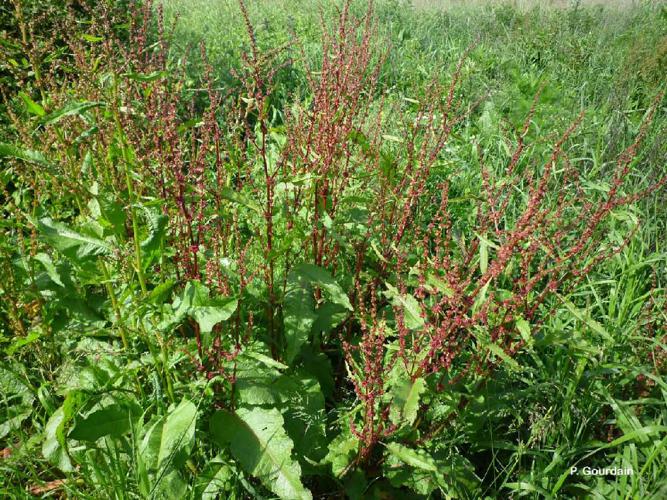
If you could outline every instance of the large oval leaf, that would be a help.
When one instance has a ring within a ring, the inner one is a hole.
[[[191,402],[184,399],[167,417],[163,426],[158,457],[158,469],[167,468],[171,466],[176,466],[184,462],[192,449],[194,440],[197,412],[196,406]]]
[[[41,235],[49,244],[71,260],[78,261],[92,256],[103,255],[108,255],[112,250],[111,246],[105,241],[96,237],[78,232],[61,223],[55,221],[48,216],[37,221],[31,220]]]
[[[263,484],[281,498],[291,500],[312,499],[312,494],[302,485],[300,465],[291,458],[293,443],[283,428],[283,417],[277,409],[267,409],[256,407],[251,409],[239,408],[235,414],[225,411],[220,411],[213,415],[211,422],[211,433],[218,444],[223,447],[229,446],[232,453],[246,471],[261,480]]]
[[[78,422],[69,435],[70,438],[78,440],[95,441],[104,436],[120,436],[131,430],[131,420],[141,412],[136,404],[121,404],[117,403],[93,412],[84,419]]]

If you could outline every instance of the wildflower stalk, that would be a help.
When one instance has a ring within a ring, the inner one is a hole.
[[[121,313],[111,282],[111,276],[107,266],[103,259],[100,259],[99,262],[105,279],[104,284],[111,301],[114,312],[124,348],[127,350],[129,346],[127,338],[127,333],[124,326]]]
[[[135,266],[140,286],[143,294],[147,294],[147,289],[142,266],[141,250],[139,238],[138,222],[135,203],[136,201],[132,184],[130,168],[131,160],[128,154],[128,145],[122,125],[119,112],[120,99],[117,79],[114,80],[114,91],[116,99],[116,104],[113,110],[113,115],[119,140],[121,144],[121,151],[124,167],[124,173],[130,209],[130,214],[133,231],[133,242],[134,248]]]

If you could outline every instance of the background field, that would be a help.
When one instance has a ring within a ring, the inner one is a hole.
[[[604,7],[608,9],[620,8],[624,9],[635,8],[653,1],[653,5],[658,5],[661,1],[629,0],[519,0],[471,0],[467,1],[463,0],[413,0],[413,5],[418,8],[460,8],[466,6],[470,6],[474,8],[481,8],[479,7],[506,5],[523,10],[537,7],[546,8],[559,8],[586,7]]]

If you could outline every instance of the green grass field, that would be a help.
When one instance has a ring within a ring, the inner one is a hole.
[[[607,9],[630,9],[635,8],[647,3],[646,1],[638,0],[548,0],[543,1],[535,0],[428,0],[414,0],[413,5],[418,8],[453,9],[461,8],[467,6],[471,6],[476,9],[491,6],[499,6],[508,5],[513,8],[523,10],[537,8],[545,8],[549,9],[554,8],[576,8],[603,7]],[[659,2],[653,2],[653,5],[659,5]]]
[[[166,0],[161,2],[11,0],[0,5],[0,366],[0,497],[101,499],[522,498],[661,499],[667,496],[667,4],[659,1],[469,1]]]

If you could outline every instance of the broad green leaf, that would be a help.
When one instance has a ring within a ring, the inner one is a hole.
[[[11,369],[8,362],[5,366],[0,366],[0,395],[7,398],[11,395],[19,395],[25,402],[32,401],[33,397],[29,387],[23,377],[19,375],[20,371],[18,373]]]
[[[266,369],[244,360],[237,365],[237,401],[241,406],[260,405],[269,408],[275,408],[282,412],[285,422],[284,428],[294,443],[294,448],[300,456],[312,462],[318,462],[326,452],[325,428],[326,420],[324,397],[318,381],[313,375],[301,369],[289,374],[282,374],[274,369]]]
[[[316,312],[317,317],[312,327],[312,332],[323,333],[328,333],[330,332],[344,321],[349,315],[348,310],[341,305],[327,302],[319,307]]]
[[[237,299],[231,298],[219,299],[211,300],[210,305],[204,306],[195,306],[188,312],[198,323],[202,333],[210,333],[215,325],[230,318],[235,311],[238,303]]]
[[[62,367],[58,381],[58,385],[66,393],[72,390],[79,390],[94,393],[103,393],[123,377],[124,373],[113,361],[110,354],[115,352],[107,342],[97,342],[92,339],[83,339],[77,346],[74,352],[70,352],[73,357],[84,351],[91,354],[91,358],[86,360],[87,364],[69,363]]]
[[[78,440],[95,441],[104,436],[121,436],[130,430],[131,426],[131,421],[139,412],[138,408],[134,405],[124,404],[114,404],[105,408],[95,411],[82,420],[77,423],[70,433],[68,437]]]
[[[42,447],[42,453],[45,458],[60,469],[66,472],[73,470],[67,449],[62,429],[64,426],[65,415],[61,406],[48,420],[44,429],[44,441]]]
[[[420,495],[420,498],[428,498],[433,496],[432,494],[438,487],[438,482],[436,478],[437,473],[416,468],[411,467],[401,460],[388,452],[383,463],[383,474],[389,481],[392,486],[399,488],[408,488]]]
[[[190,316],[198,322],[201,332],[205,334],[210,333],[215,325],[220,322],[229,319],[236,310],[238,303],[237,299],[233,298],[209,298],[209,289],[198,281],[191,281],[187,283],[182,295],[174,301],[174,316],[167,325],[162,325],[162,328],[166,328],[183,320],[186,316]]]
[[[179,316],[187,314],[192,308],[207,305],[209,298],[209,289],[198,281],[189,281],[185,286],[182,294],[174,301],[173,306],[175,310],[175,314]]]
[[[387,290],[384,294],[392,300],[392,304],[396,307],[400,307],[404,312],[405,326],[410,329],[418,329],[424,326],[424,320],[421,315],[421,308],[418,302],[413,296],[406,294],[402,294],[394,287],[390,283],[385,283]]]
[[[167,415],[162,430],[157,463],[160,470],[178,466],[185,462],[191,451],[194,444],[194,440],[197,414],[197,407],[191,402],[184,399],[176,408]]]
[[[65,117],[75,115],[80,115],[86,111],[95,107],[105,106],[105,102],[90,102],[87,101],[83,102],[79,102],[69,103],[59,110],[53,112],[45,116],[40,120],[43,125],[50,125],[56,123]]]
[[[159,476],[158,481],[154,486],[150,497],[161,499],[178,499],[185,498],[188,484],[177,469],[168,469],[164,475]]]
[[[0,143],[0,158],[7,157],[15,158],[40,165],[44,167],[53,174],[54,173],[52,165],[41,152],[26,149],[10,144],[4,143]]]
[[[438,469],[434,459],[427,453],[423,451],[412,449],[398,443],[390,443],[386,445],[388,452],[406,464],[419,469],[431,472],[436,472]]]
[[[89,204],[89,208],[94,206],[95,210],[91,210],[91,213],[97,222],[106,230],[112,234],[117,236],[121,241],[126,239],[126,225],[127,215],[124,206],[111,193],[103,192],[90,200]]]
[[[23,421],[30,417],[33,412],[32,408],[22,405],[13,405],[5,409],[0,410],[0,439],[2,439],[13,431],[20,428]]]
[[[66,437],[72,422],[80,409],[84,406],[88,399],[87,395],[81,391],[77,390],[73,390],[68,393],[61,407],[49,418],[44,431],[44,441],[42,447],[42,452],[45,458],[65,472],[73,470],[68,451]]]
[[[488,266],[489,255],[488,254],[488,240],[480,237],[480,244],[479,248],[480,254],[480,270],[481,274],[485,274],[487,272]]]
[[[196,498],[200,498],[203,500],[214,500],[218,498],[223,498],[222,493],[229,489],[235,475],[233,468],[228,465],[221,457],[216,457],[207,464],[203,470],[197,477],[195,485]]]
[[[312,346],[307,345],[301,350],[304,369],[309,373],[316,377],[323,393],[326,398],[330,398],[333,396],[335,387],[333,368],[330,360],[326,354],[315,350]]]
[[[34,256],[34,259],[41,263],[45,269],[50,279],[55,283],[60,286],[64,288],[65,286],[62,281],[61,277],[53,263],[52,258],[47,254],[43,253],[39,253]]]
[[[260,369],[256,364],[245,364],[237,366],[237,387],[239,403],[250,405],[267,405],[282,409],[286,407],[308,407],[323,408],[324,402],[317,380],[313,377],[298,371],[293,374],[282,374],[273,369]]]
[[[111,253],[111,246],[104,240],[80,233],[71,229],[62,223],[56,222],[49,218],[44,218],[37,221],[33,221],[42,237],[52,246],[70,259],[77,261],[91,256],[104,255]]]
[[[27,94],[23,92],[19,92],[19,95],[24,102],[29,113],[39,116],[44,116],[46,113],[43,107],[31,99]]]
[[[404,422],[409,425],[413,424],[417,416],[419,405],[420,396],[426,389],[426,381],[422,378],[418,378],[413,382],[408,378],[404,376],[393,385],[390,390],[392,397],[392,402],[390,412],[390,417],[393,423]]]
[[[517,361],[512,358],[500,347],[496,344],[491,342],[485,346],[489,349],[488,350],[502,360],[510,369],[515,371],[520,370],[520,366]]]
[[[285,335],[287,344],[286,359],[289,364],[298,354],[301,348],[307,341],[311,331],[314,327],[317,331],[327,331],[342,321],[352,309],[349,299],[338,284],[326,270],[310,264],[301,264],[292,270],[288,278],[288,288],[285,298]],[[329,301],[316,310],[313,295],[313,287],[321,289]]]
[[[176,283],[174,280],[167,280],[167,281],[156,286],[149,294],[149,299],[151,303],[158,305],[163,303],[168,297],[174,287]]]
[[[243,351],[242,356],[251,358],[258,361],[263,364],[270,368],[276,368],[280,370],[284,370],[289,368],[289,366],[279,362],[268,356],[259,352],[253,350],[247,349]]]
[[[285,296],[284,303],[284,328],[286,343],[286,348],[285,359],[288,364],[292,362],[299,352],[302,345],[307,342],[313,323],[317,317],[312,289],[303,282],[296,273],[292,272],[288,279],[289,288]]]
[[[329,272],[315,265],[303,263],[295,267],[293,271],[295,275],[302,279],[306,280],[312,285],[322,289],[329,300],[344,307],[350,311],[354,311],[348,297],[337,282],[334,279]]]
[[[235,414],[225,411],[220,411],[214,414],[211,420],[211,433],[216,442],[222,447],[228,447],[245,471],[257,478],[269,489],[281,498],[291,500],[312,499],[312,495],[301,483],[301,469],[298,463],[291,458],[293,443],[283,428],[283,418],[278,410],[256,407],[251,409],[239,408]]]
[[[348,469],[352,461],[355,457],[359,448],[359,440],[346,429],[332,440],[328,447],[329,451],[323,461],[327,463],[331,464],[332,472],[335,477],[341,477]]]
[[[166,417],[162,416],[150,421],[147,428],[138,445],[138,454],[145,469],[153,471],[157,469],[158,457],[160,450],[162,432]]]
[[[243,406],[258,405],[278,409],[283,414],[285,430],[293,441],[295,450],[299,456],[305,459],[306,464],[319,461],[326,453],[325,425],[326,418],[324,397],[316,378],[303,370],[299,370],[291,374],[281,374],[272,369],[266,370],[254,365],[244,363],[237,366],[237,402]]]
[[[87,403],[90,398],[90,396],[84,392],[79,390],[74,390],[69,392],[66,396],[62,406],[65,423],[69,428],[69,425],[77,415],[80,409]]]
[[[515,322],[516,327],[525,343],[529,346],[534,343],[534,339],[531,332],[530,324],[526,320],[521,317],[517,317]]]
[[[158,256],[161,244],[166,234],[166,231],[168,219],[166,215],[161,214],[142,205],[148,226],[148,236],[141,242],[142,264],[145,271]]]
[[[470,462],[454,450],[442,450],[432,454],[423,450],[415,450],[397,443],[390,443],[387,447],[388,452],[383,468],[392,485],[399,487],[406,487],[425,497],[437,488],[443,498],[482,498],[479,478],[475,475],[475,470]]]

